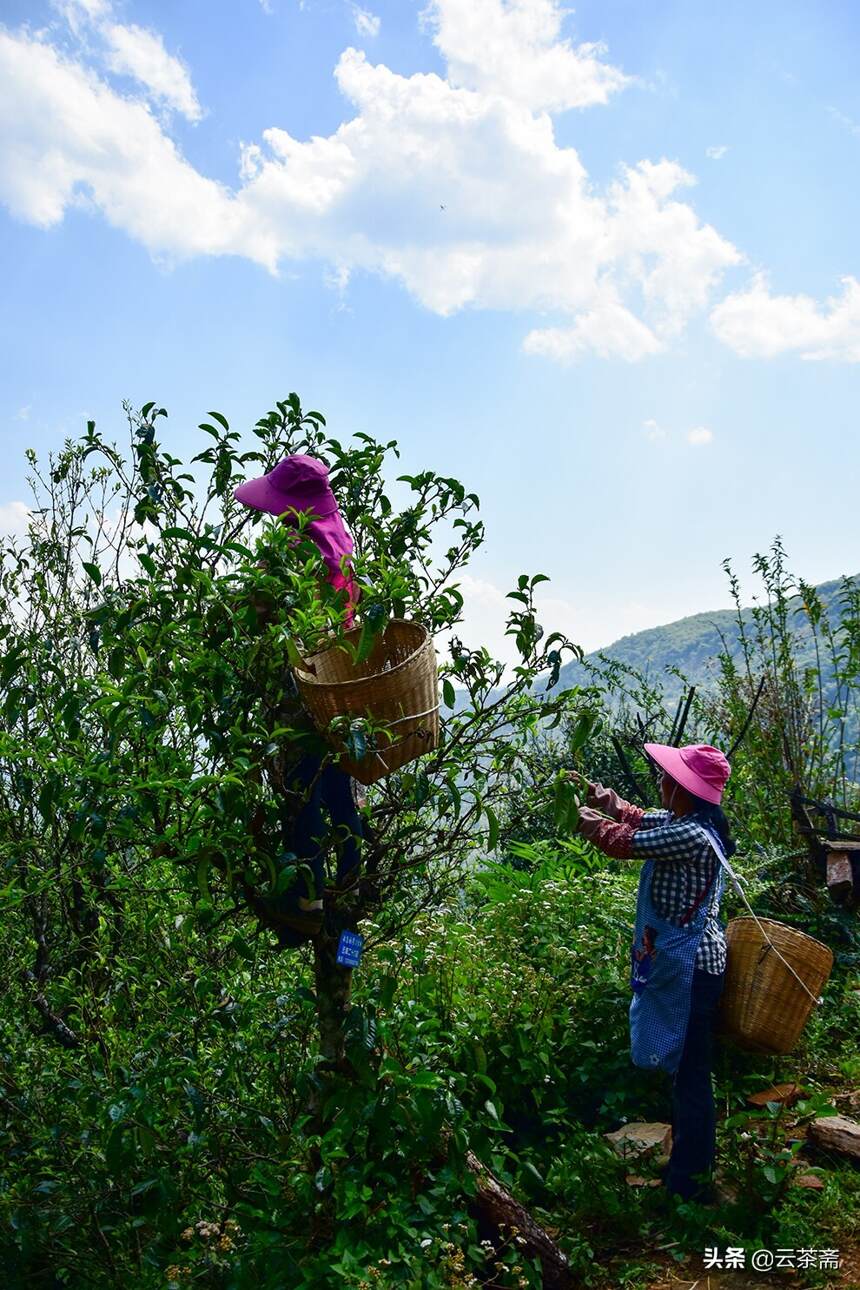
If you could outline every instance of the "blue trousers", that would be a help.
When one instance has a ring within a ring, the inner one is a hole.
[[[312,754],[303,758],[289,773],[290,786],[304,799],[297,814],[285,822],[284,844],[287,852],[292,852],[299,861],[309,865],[313,873],[315,890],[308,892],[305,880],[299,877],[294,889],[295,898],[305,895],[312,899],[322,897],[324,882],[324,860],[327,849],[333,842],[337,858],[337,886],[342,886],[359,863],[362,822],[353,797],[350,775],[330,763],[321,770],[322,758]],[[323,810],[328,814],[330,823],[327,828]]]
[[[725,981],[725,974],[714,975],[695,967],[693,975],[690,1016],[681,1062],[672,1079],[672,1116],[673,1146],[665,1177],[666,1188],[686,1200],[704,1194],[695,1180],[696,1175],[710,1176],[715,1160],[716,1117],[711,1075],[714,1031],[718,1007]]]

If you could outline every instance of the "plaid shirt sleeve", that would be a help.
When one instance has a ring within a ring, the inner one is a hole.
[[[643,813],[638,822],[638,829],[653,829],[667,822],[670,817],[670,813],[666,810],[651,810]]]
[[[656,812],[652,814],[663,816],[664,820],[656,821],[652,827],[639,826],[630,841],[632,858],[683,861],[696,861],[701,853],[703,844],[703,831],[700,825],[685,817],[668,820],[668,812]]]

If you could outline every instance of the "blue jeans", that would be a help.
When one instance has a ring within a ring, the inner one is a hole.
[[[337,856],[337,886],[342,887],[360,862],[361,818],[353,798],[351,777],[336,766],[328,764],[321,771],[322,757],[310,754],[289,771],[289,784],[303,799],[298,812],[292,819],[285,819],[284,845],[287,852],[292,852],[298,861],[309,865],[313,873],[315,891],[308,891],[305,877],[299,877],[290,891],[295,900],[304,895],[312,899],[320,898],[323,892],[325,852],[333,840]],[[323,813],[324,808],[328,812],[330,827],[326,826]]]
[[[703,1193],[693,1178],[697,1175],[710,1175],[715,1161],[716,1117],[711,1075],[714,1030],[718,1007],[725,981],[725,974],[715,975],[695,967],[691,991],[691,1007],[686,1038],[679,1066],[672,1079],[672,1116],[673,1146],[665,1178],[666,1188],[687,1200]]]

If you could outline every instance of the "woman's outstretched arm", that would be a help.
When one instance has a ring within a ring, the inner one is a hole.
[[[694,859],[702,849],[702,826],[687,818],[669,818],[670,812],[652,812],[652,816],[661,818],[643,825],[607,819],[588,807],[580,808],[579,832],[606,854],[619,858],[644,860],[649,858],[671,860]]]
[[[572,769],[566,773],[581,788],[586,789],[586,803],[588,807],[596,810],[616,821],[642,828],[648,829],[664,823],[668,817],[668,811],[648,811],[625,800],[614,790],[599,783],[590,781]]]
[[[599,784],[595,784],[595,801],[588,799],[588,804],[617,821],[634,826],[638,830],[651,830],[665,825],[670,819],[670,812],[661,809],[649,810],[627,802],[611,789],[605,788]]]

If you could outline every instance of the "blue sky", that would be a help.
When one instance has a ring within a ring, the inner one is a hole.
[[[499,641],[505,593],[521,571],[549,573],[545,618],[591,649],[630,631],[728,603],[721,559],[730,555],[742,573],[779,532],[798,572],[815,581],[859,571],[856,410],[860,391],[860,252],[857,240],[860,145],[859,14],[852,3],[680,3],[589,0],[566,12],[552,0],[364,0],[248,0],[147,3],[134,0],[4,0],[0,14],[0,253],[3,277],[0,426],[6,444],[0,523],[20,525],[26,445],[44,454],[91,419],[123,436],[122,399],[163,403],[176,455],[197,451],[194,426],[213,407],[243,429],[293,388],[343,437],[359,429],[401,441],[404,470],[431,466],[461,478],[481,495],[489,541],[465,586],[473,635]]]

